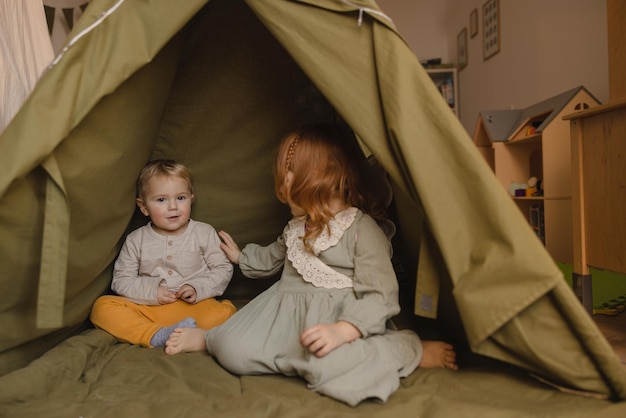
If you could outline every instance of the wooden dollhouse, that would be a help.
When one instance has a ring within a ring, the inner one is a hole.
[[[508,191],[556,262],[572,264],[572,183],[569,121],[563,120],[563,116],[599,105],[599,101],[583,86],[580,86],[523,109],[484,111],[479,112],[473,138],[475,145],[488,163],[501,183]]]

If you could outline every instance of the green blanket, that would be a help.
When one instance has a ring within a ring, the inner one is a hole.
[[[280,376],[235,376],[224,370],[207,353],[192,353],[169,356],[160,349],[149,349],[118,342],[108,334],[100,330],[90,329],[65,341],[26,367],[0,378],[0,417],[210,417],[357,417],[479,417],[484,418],[529,417],[626,417],[626,402],[618,403],[559,392],[522,373],[497,367],[467,367],[457,372],[444,369],[420,369],[401,381],[401,386],[384,405],[375,401],[366,401],[354,408],[309,391],[303,379]]]

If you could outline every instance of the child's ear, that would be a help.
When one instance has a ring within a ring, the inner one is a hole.
[[[190,198],[192,203],[195,201],[195,195],[193,194],[191,194]]]
[[[149,214],[147,209],[144,203],[141,198],[137,198],[136,201],[137,204],[140,210],[144,216],[148,216]]]

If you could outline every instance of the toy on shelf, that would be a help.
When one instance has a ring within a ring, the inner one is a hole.
[[[511,182],[508,188],[509,194],[514,197],[538,197],[543,196],[543,191],[541,187],[542,183],[541,180],[533,176],[525,183]]]

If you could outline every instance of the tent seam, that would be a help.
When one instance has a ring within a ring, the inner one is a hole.
[[[69,49],[70,48],[83,37],[90,32],[118,9],[126,0],[118,0],[111,8],[102,13],[102,15],[95,22],[88,26],[71,39],[68,43],[60,52],[54,60],[49,64],[48,69],[49,69],[56,65]]]

